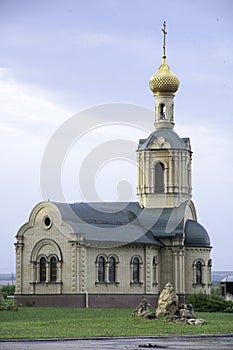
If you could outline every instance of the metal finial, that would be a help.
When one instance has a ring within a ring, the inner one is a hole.
[[[167,33],[166,28],[166,24],[165,20],[163,24],[163,28],[162,30],[164,34],[163,49],[163,59],[166,59],[166,37]]]

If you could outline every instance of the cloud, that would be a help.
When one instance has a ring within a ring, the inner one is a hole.
[[[17,82],[14,78],[11,70],[1,67],[0,70],[0,100],[1,110],[0,114],[1,122],[1,131],[16,132],[27,132],[31,134],[44,134],[48,132],[48,129],[53,129],[72,112],[69,109],[51,102],[52,93],[48,91]]]

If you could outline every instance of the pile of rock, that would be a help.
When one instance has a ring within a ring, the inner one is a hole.
[[[168,322],[182,323],[187,324],[201,324],[201,325],[205,324],[205,320],[203,319],[199,319],[195,316],[192,304],[183,304],[179,306],[177,311],[176,312],[173,316],[168,316],[167,319]]]
[[[167,316],[167,321],[172,322],[190,324],[203,324],[206,322],[202,319],[197,319],[194,313],[193,307],[191,304],[185,305],[187,304],[178,305],[178,298],[173,287],[170,283],[167,283],[164,288],[160,295],[158,302],[158,307],[156,311],[157,318],[162,315]]]
[[[152,319],[156,318],[156,314],[150,311],[150,305],[146,299],[144,297],[142,300],[133,312],[132,315],[135,316],[151,319]]]
[[[173,287],[171,283],[167,283],[161,293],[158,301],[158,305],[156,313],[150,311],[150,305],[144,297],[137,307],[133,312],[132,315],[150,319],[154,319],[162,316],[166,316],[166,321],[170,322],[189,324],[201,324],[201,325],[205,324],[205,320],[196,318],[193,308],[192,304],[186,304],[178,305],[178,298]]]

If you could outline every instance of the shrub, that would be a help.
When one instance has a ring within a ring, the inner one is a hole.
[[[212,286],[211,289],[211,296],[214,297],[220,297],[220,286]]]
[[[18,311],[18,307],[15,305],[13,300],[3,300],[5,301],[1,301],[0,304],[0,311]]]
[[[223,299],[219,297],[207,295],[205,294],[200,293],[196,294],[192,294],[186,298],[186,303],[194,305],[193,306],[195,311],[200,312],[228,312],[233,313],[233,302],[231,301],[226,301]]]
[[[14,295],[15,291],[15,285],[4,285],[0,290],[0,295],[1,293],[4,297],[5,298],[9,295]]]

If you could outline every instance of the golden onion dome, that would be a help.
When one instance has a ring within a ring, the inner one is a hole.
[[[163,61],[157,72],[150,78],[149,85],[151,90],[154,94],[167,93],[174,93],[178,90],[179,86],[179,80],[177,76],[173,73],[169,67],[166,62],[166,56],[163,56]]]

